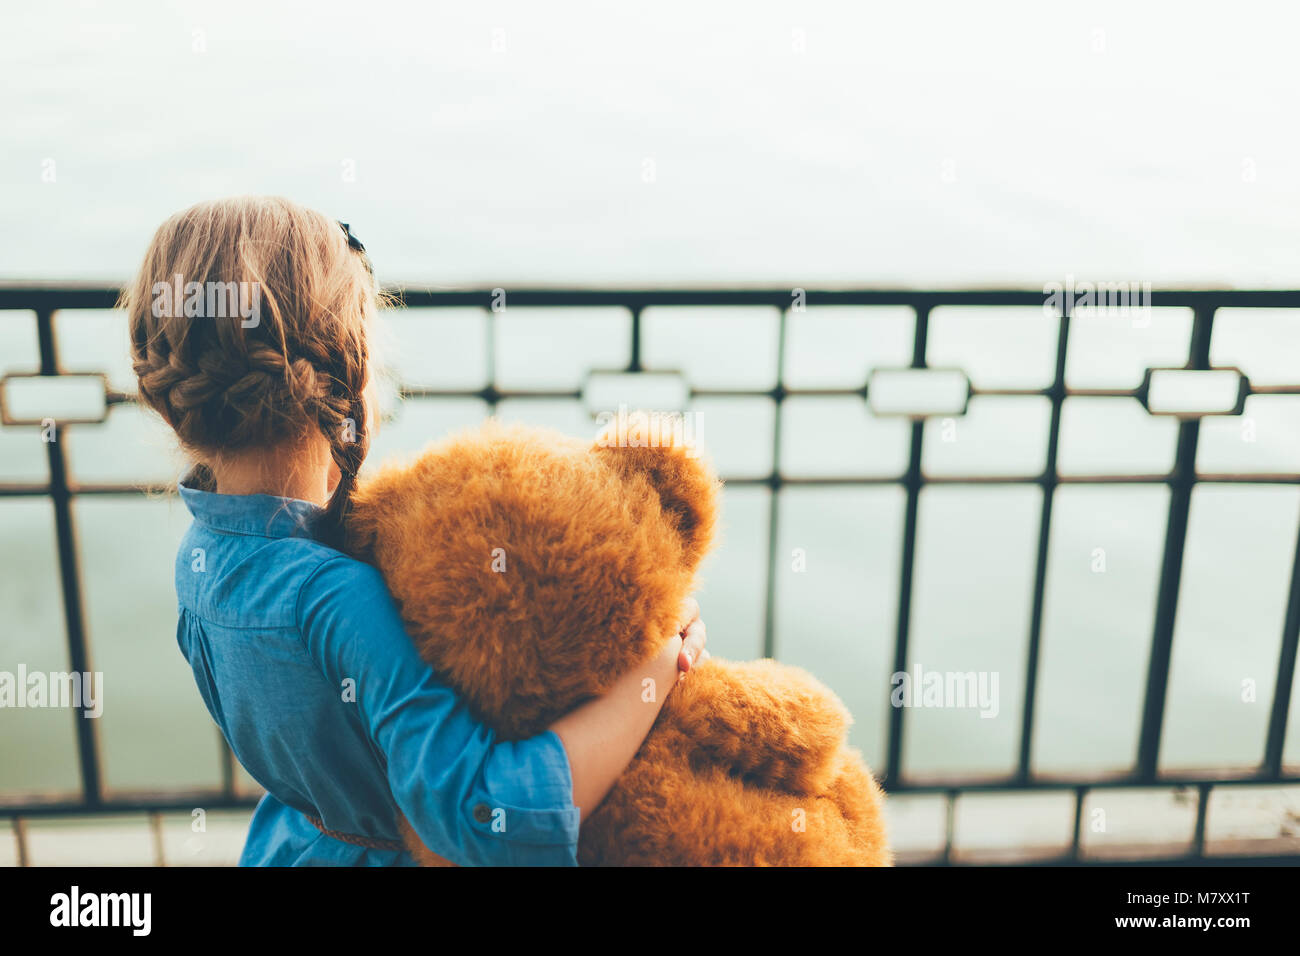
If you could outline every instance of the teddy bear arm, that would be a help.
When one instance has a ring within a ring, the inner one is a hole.
[[[679,742],[694,766],[713,765],[749,782],[794,793],[815,793],[824,788],[834,773],[834,757],[846,739],[849,716],[835,695],[805,672],[770,660],[740,663],[713,658],[693,668],[665,702],[665,723],[683,738]]]

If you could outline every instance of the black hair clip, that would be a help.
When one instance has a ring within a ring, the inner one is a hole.
[[[351,233],[349,224],[339,221],[339,224],[345,233],[349,247],[358,252],[365,254],[365,248],[361,241]]]
[[[357,252],[361,255],[363,262],[368,273],[373,277],[374,274],[372,265],[370,260],[361,241],[351,233],[349,224],[341,221],[337,221],[345,234],[349,248]]]

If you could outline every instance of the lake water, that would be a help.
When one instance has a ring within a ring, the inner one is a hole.
[[[1037,288],[1069,276],[1195,286],[1296,287],[1297,139],[1288,10],[1191,22],[1177,10],[1100,3],[1052,13],[1032,4],[914,10],[842,4],[668,4],[617,13],[593,3],[541,9],[513,3],[453,12],[327,3],[274,9],[242,0],[221,7],[55,2],[0,13],[11,46],[0,104],[0,278],[122,280],[162,217],[200,198],[243,192],[283,193],[351,222],[385,281],[444,287],[525,285],[1006,286]],[[1053,518],[1034,758],[1038,770],[1101,772],[1134,759],[1168,497],[1163,487],[1069,487],[1058,492]],[[1262,757],[1300,505],[1296,486],[1198,487],[1193,502],[1161,762],[1168,767],[1241,767]],[[1000,713],[916,709],[907,715],[904,762],[911,773],[1009,771],[1015,759],[1041,492],[1029,487],[927,488],[921,501],[913,616],[913,667],[1000,674]],[[106,672],[107,709],[99,724],[109,788],[217,784],[217,738],[175,644],[171,560],[189,516],[174,499],[82,498],[75,503],[94,667]],[[883,769],[904,494],[887,486],[784,490],[779,507],[775,651],[834,686],[855,713],[854,742]],[[0,499],[0,666],[66,667],[50,507],[43,500]],[[767,389],[775,377],[775,311],[664,310],[646,314],[644,359],[707,387]],[[536,313],[510,308],[494,330],[501,387],[572,388],[586,371],[627,361],[627,315],[618,311]],[[701,596],[714,654],[749,658],[761,652],[769,492],[738,486],[726,492],[724,541],[707,566]],[[897,475],[906,464],[906,426],[871,415],[857,399],[795,398],[784,407],[782,470],[808,476]],[[856,388],[871,369],[907,363],[912,319],[906,310],[810,310],[789,320],[786,385]],[[954,308],[933,314],[927,359],[965,368],[982,387],[1038,387],[1049,381],[1056,324],[1035,308],[976,315]],[[923,466],[933,474],[1037,473],[1044,458],[1049,408],[1041,398],[976,399],[950,442],[928,425]],[[1173,463],[1174,427],[1126,399],[1072,399],[1064,407],[1061,470],[1159,472]],[[1135,385],[1144,367],[1185,361],[1190,314],[1157,309],[1149,327],[1099,319],[1072,327],[1068,383],[1085,388]],[[389,354],[407,383],[477,388],[486,378],[483,314],[461,311],[392,318]],[[1203,424],[1198,468],[1300,473],[1300,418],[1294,397],[1253,397],[1244,415]],[[165,479],[180,467],[162,432],[133,408],[116,407],[106,426],[72,428],[67,448],[77,480]],[[10,711],[0,725],[0,791],[74,789],[73,730],[64,711]],[[1300,322],[1288,313],[1224,313],[1217,317],[1212,361],[1240,366],[1260,384],[1300,380]],[[725,476],[757,476],[771,469],[774,406],[765,398],[699,400],[704,446]],[[121,321],[108,314],[65,313],[58,328],[65,367],[103,370],[130,388]],[[379,437],[375,458],[413,448],[486,412],[478,401],[409,402]],[[0,428],[0,480],[40,480],[45,458],[35,432]],[[504,402],[502,415],[590,435],[588,410],[568,401]],[[35,342],[30,315],[0,313],[0,367],[32,367]],[[1293,709],[1286,760],[1300,763],[1300,720]]]

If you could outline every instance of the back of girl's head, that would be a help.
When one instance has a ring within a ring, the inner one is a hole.
[[[317,433],[325,437],[342,476],[327,507],[322,536],[336,540],[356,476],[369,445],[364,399],[369,363],[367,327],[379,305],[379,294],[364,253],[352,248],[339,222],[281,198],[239,197],[201,203],[172,216],[157,229],[137,278],[124,291],[122,304],[129,316],[133,361],[142,401],[160,413],[198,462],[197,481],[211,483],[209,467],[236,453],[287,448]]]

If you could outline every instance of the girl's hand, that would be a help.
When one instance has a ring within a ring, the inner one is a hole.
[[[706,631],[704,622],[700,619],[698,602],[693,598],[687,598],[683,605],[681,618],[683,622],[678,632],[682,639],[682,644],[678,654],[679,681],[689,672],[693,664],[708,658],[708,653],[705,648],[706,640]]]
[[[560,739],[569,761],[573,787],[573,804],[580,808],[584,819],[600,804],[618,776],[627,767],[649,731],[671,691],[693,665],[707,658],[704,623],[699,619],[699,606],[692,598],[682,604],[679,631],[666,639],[658,655],[644,666],[634,667],[618,679],[605,695],[589,700],[555,722],[550,728]],[[646,696],[647,680],[651,681],[656,691]]]

